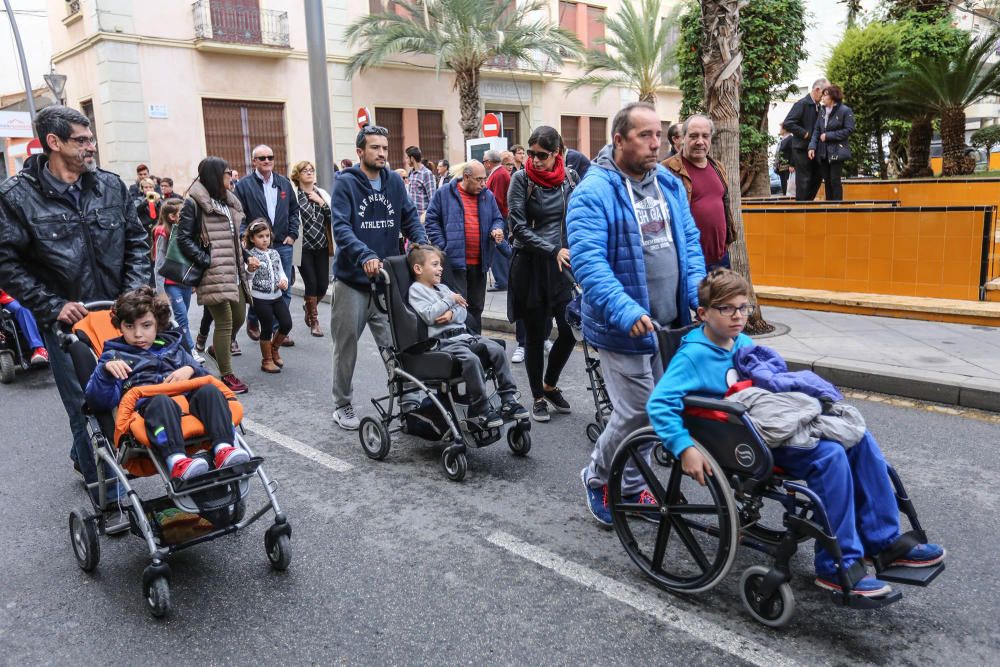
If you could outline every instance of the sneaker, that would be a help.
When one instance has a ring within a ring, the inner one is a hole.
[[[911,567],[916,568],[933,566],[943,561],[947,551],[939,545],[935,544],[919,544],[914,547],[904,556],[893,561],[889,566]]]
[[[529,417],[529,413],[527,409],[519,403],[513,400],[504,401],[500,410],[500,415],[506,419],[526,419]]]
[[[544,341],[544,352],[547,356],[549,354],[553,346],[553,342],[552,341],[548,339]]]
[[[654,523],[659,523],[659,514],[658,510],[659,506],[655,498],[648,489],[643,489],[640,493],[624,496],[622,499],[625,504],[635,504],[649,506],[650,512],[640,515],[641,519]]]
[[[172,468],[170,475],[171,479],[188,480],[203,474],[209,472],[210,468],[203,458],[192,458],[186,457],[177,461]]]
[[[571,409],[569,404],[564,398],[561,391],[557,387],[550,390],[543,390],[543,395],[545,400],[552,405],[556,412],[567,414],[571,412]]]
[[[523,346],[517,346],[514,351],[511,358],[511,363],[523,363],[525,355],[525,350]]]
[[[196,347],[192,352],[192,357],[200,364],[204,364],[206,361],[205,357],[200,353]]]
[[[355,414],[353,406],[350,403],[335,410],[333,417],[334,422],[340,427],[345,430],[359,430],[360,422]]]
[[[245,450],[229,445],[224,445],[217,450],[214,457],[214,468],[219,469],[229,466],[235,465],[249,461],[249,455]]]
[[[259,323],[253,322],[255,323],[248,322],[246,327],[247,333],[251,340],[256,341],[260,341],[261,332],[260,328]]]
[[[242,353],[237,341],[234,338],[231,343],[231,356],[241,356]]]
[[[32,367],[48,366],[49,362],[49,358],[47,350],[43,347],[34,349],[29,362]]]
[[[202,335],[198,334],[195,341],[195,351],[200,352],[205,352],[207,340],[207,336]]]
[[[581,478],[585,488],[588,508],[592,515],[602,527],[609,528],[612,526],[612,519],[609,507],[609,501],[608,486],[605,484],[598,487],[594,487],[589,484],[587,477],[588,467],[584,467],[581,472]]]
[[[503,424],[503,418],[495,410],[489,410],[488,412],[482,415],[468,415],[467,421],[482,429],[500,428]]]
[[[890,593],[893,589],[888,584],[876,578],[872,575],[866,575],[863,579],[856,583],[852,592],[858,595],[866,597],[882,597]],[[836,592],[842,592],[842,588],[840,584],[836,582],[836,577],[826,577],[818,575],[814,581],[815,585],[823,589]]]
[[[240,380],[233,374],[226,374],[221,377],[221,381],[235,394],[240,394],[247,393],[249,390],[248,386]]]
[[[534,401],[531,413],[532,419],[539,422],[546,422],[550,421],[550,417],[547,404],[544,398]]]

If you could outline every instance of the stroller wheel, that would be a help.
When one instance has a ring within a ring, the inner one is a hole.
[[[164,616],[169,612],[170,606],[170,588],[168,579],[164,576],[157,576],[144,585],[144,593],[149,611],[154,617],[159,618]]]
[[[278,571],[285,571],[289,567],[292,555],[289,536],[285,534],[279,535],[276,538],[268,539],[268,534],[265,534],[267,556],[272,568]]]
[[[5,384],[9,384],[13,382],[15,378],[15,367],[13,355],[9,352],[0,353],[0,383]]]
[[[446,475],[453,481],[461,481],[466,475],[468,465],[466,453],[460,452],[455,452],[449,451],[450,448],[445,450],[442,456],[442,462]]]
[[[86,513],[77,510],[70,513],[69,526],[71,542],[78,565],[84,571],[91,572],[96,568],[100,559],[100,546],[94,518],[85,518]]]
[[[586,433],[588,438],[592,443],[596,443],[601,434],[604,430],[596,423],[589,423],[586,428]]]
[[[360,442],[367,456],[375,460],[383,460],[388,454],[391,446],[391,442],[389,434],[384,424],[380,421],[371,417],[366,417],[360,422],[359,435]]]
[[[785,626],[790,620],[795,610],[795,602],[791,587],[788,582],[783,582],[767,599],[760,596],[757,591],[768,573],[768,568],[759,565],[749,567],[741,576],[739,589],[742,602],[744,606],[757,621],[767,626],[777,628]]]
[[[530,432],[515,427],[507,431],[507,441],[510,448],[513,453],[518,456],[526,456],[530,450],[532,442]]]

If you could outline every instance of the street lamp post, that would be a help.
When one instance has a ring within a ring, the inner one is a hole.
[[[36,112],[27,64],[15,16],[9,0],[4,0],[4,5],[10,22],[18,53],[26,91],[26,99],[32,124],[34,123]]]
[[[64,95],[67,78],[67,75],[55,73],[54,69],[48,74],[43,75],[43,78],[56,99],[58,104],[64,105]]]
[[[322,0],[305,0],[305,9],[311,105],[317,182],[322,184],[328,192],[332,192],[334,175],[329,92],[327,73],[325,32]]]

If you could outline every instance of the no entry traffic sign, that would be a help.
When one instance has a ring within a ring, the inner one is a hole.
[[[487,113],[484,117],[482,124],[482,133],[484,137],[498,137],[501,133],[501,123],[499,118],[493,113]]]
[[[360,107],[357,112],[357,121],[359,129],[362,129],[366,126],[370,124],[371,120],[371,115],[367,108],[364,107]]]

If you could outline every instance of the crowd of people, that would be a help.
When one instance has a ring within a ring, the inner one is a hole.
[[[317,187],[313,162],[296,162],[290,179],[274,171],[274,150],[263,144],[252,149],[254,171],[237,181],[224,159],[206,156],[182,199],[164,195],[145,169],[131,193],[118,176],[96,168],[90,121],[76,110],[54,105],[37,114],[36,128],[45,152],[28,159],[20,175],[0,186],[0,284],[37,317],[74,438],[71,457],[87,483],[96,480],[96,466],[81,412],[85,397],[68,356],[58,346],[52,324],[71,325],[87,315],[83,302],[118,299],[115,321],[123,327],[119,348],[140,361],[159,354],[172,354],[171,377],[205,372],[193,355],[207,341],[204,327],[192,345],[186,312],[193,290],[216,329],[207,353],[215,359],[222,382],[236,393],[249,390],[231,366],[239,328],[260,344],[262,372],[278,373],[285,364],[280,349],[291,345],[290,286],[302,274],[305,318],[312,334],[322,336],[316,301],[326,293],[332,252],[332,419],[342,429],[355,431],[354,384],[359,338],[368,327],[379,346],[391,346],[389,321],[371,299],[371,284],[388,258],[405,252],[415,277],[409,300],[441,347],[458,358],[471,395],[470,418],[488,428],[511,416],[545,422],[573,410],[558,384],[576,345],[565,311],[579,294],[583,335],[598,352],[612,412],[580,475],[589,511],[601,526],[612,525],[607,486],[615,450],[626,436],[651,422],[685,472],[701,482],[711,470],[683,427],[681,398],[688,392],[726,393],[734,352],[753,344],[741,333],[752,310],[748,283],[726,267],[733,235],[726,171],[709,156],[714,130],[711,119],[695,114],[669,133],[673,153],[660,165],[661,124],[654,106],[638,101],[625,106],[613,119],[610,142],[592,159],[570,153],[555,127],[538,126],[524,145],[449,169],[446,161],[427,167],[418,146],[405,149],[409,168],[402,175],[388,166],[389,131],[369,124],[356,135],[357,162],[338,171],[331,194]],[[861,444],[829,442],[815,449],[783,453],[780,459],[823,497],[845,556],[853,561],[889,548],[901,537],[888,477],[875,440],[866,433]],[[785,125],[826,179],[839,176],[840,144],[851,118],[835,86],[817,85],[800,106],[801,121]],[[481,335],[488,272],[506,281],[508,316],[518,326],[518,346],[510,362],[524,361],[532,402],[523,408],[503,349]],[[98,364],[94,397],[107,402],[131,370],[112,355]],[[696,320],[703,323],[685,338],[680,352],[666,370],[658,360],[656,330],[687,326]],[[638,470],[630,463],[621,489],[628,503],[656,504]],[[939,563],[945,552],[936,545],[917,545],[899,558],[909,567]],[[482,380],[483,363],[493,366],[502,400],[499,413],[489,408]],[[830,555],[820,550],[816,556],[817,585],[837,588]],[[196,472],[173,444],[162,451],[179,477]],[[163,313],[156,299],[169,303],[181,331],[174,337],[161,337]],[[805,193],[815,185],[801,156],[793,152],[796,179]],[[856,592],[882,596],[888,586],[869,575]],[[215,458],[234,457],[232,444],[215,432]],[[204,415],[214,423],[221,413],[206,393]],[[158,423],[173,424],[175,415],[156,412]],[[445,260],[451,266],[453,285],[443,282]],[[142,382],[171,381],[152,372]],[[157,224],[148,229],[142,207]],[[651,456],[652,440],[641,455]]]

